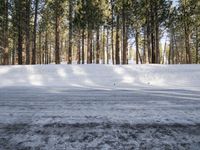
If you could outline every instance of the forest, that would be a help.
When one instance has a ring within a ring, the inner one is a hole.
[[[200,0],[133,0],[44,0],[0,0],[0,64],[4,65],[27,64],[56,64],[65,63],[70,64],[74,63],[79,64],[127,64],[131,63],[142,64],[198,64],[200,59]]]
[[[200,13],[200,0],[0,0],[0,150],[200,150]]]

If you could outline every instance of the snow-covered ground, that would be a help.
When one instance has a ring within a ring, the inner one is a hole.
[[[172,66],[162,65],[134,65],[122,66],[100,65],[46,65],[38,66],[0,66],[0,150],[19,149],[43,149],[47,150],[78,149],[126,149],[200,149],[200,65],[176,65]]]
[[[123,66],[101,65],[74,65],[70,66],[66,65],[51,65],[47,66],[43,65],[39,65],[35,66],[0,66],[0,78],[1,82],[0,87],[17,86],[27,86],[36,87],[40,86],[57,87],[64,87],[68,89],[87,89],[110,90],[117,90],[115,89],[129,90],[138,89],[138,87],[153,88],[176,88],[198,90],[200,89],[200,65],[176,65],[172,66],[164,65],[131,65]]]

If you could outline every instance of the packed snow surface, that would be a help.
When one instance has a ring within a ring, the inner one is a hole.
[[[138,149],[200,149],[200,65],[137,65],[118,66],[104,65],[38,65],[34,66],[0,66],[0,150],[19,149],[40,149],[44,150],[85,149],[111,149],[115,150]]]

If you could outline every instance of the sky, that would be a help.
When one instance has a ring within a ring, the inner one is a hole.
[[[173,5],[177,5],[178,4],[177,0],[173,0]]]

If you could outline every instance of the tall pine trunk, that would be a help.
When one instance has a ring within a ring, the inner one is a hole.
[[[196,27],[196,64],[200,63],[199,62],[199,32],[198,34],[199,30],[198,32],[198,27]]]
[[[143,62],[145,65],[147,61],[146,52],[146,43],[147,39],[146,36],[147,32],[146,34],[146,28],[144,26],[143,31],[144,29],[144,34],[143,39],[144,37],[143,42]]]
[[[151,33],[150,18],[150,11],[148,8],[146,11],[146,34],[147,44],[148,58],[148,63],[151,63],[152,61],[151,56],[152,56],[151,52],[152,54],[151,45]],[[146,1],[146,5],[149,5],[149,1],[147,0]]]
[[[77,49],[77,60],[78,58],[77,64],[80,64],[81,62],[81,37],[82,36],[78,36],[77,41],[77,46],[78,44]],[[79,28],[79,35],[81,34],[81,30]]]
[[[189,17],[187,13],[186,12],[186,0],[184,0],[184,4],[185,3],[183,8],[184,18],[184,30],[185,34],[184,32],[185,36],[184,34],[185,38],[185,43],[186,57],[186,62],[187,64],[191,64],[192,63],[191,58],[190,45],[189,41],[190,43],[189,38],[189,28],[188,19]]]
[[[56,64],[60,64],[60,44],[59,46],[60,42],[60,18],[58,13],[56,16],[55,34],[55,62]]]
[[[92,62],[92,56],[93,58],[92,53],[92,48],[93,50],[92,45],[92,39],[93,35],[92,37],[92,32],[88,26],[88,30],[87,33],[88,31],[87,44],[87,64],[91,64]]]
[[[9,47],[8,34],[8,8],[9,10],[8,5],[8,0],[5,0],[5,12],[4,17],[5,21],[4,28],[4,34],[5,32],[4,37],[4,64],[7,65],[9,64],[9,50],[8,45]]]
[[[114,7],[113,0],[111,0],[111,15],[112,19],[111,32],[111,43],[112,57],[112,63],[115,64],[115,58],[114,45]]]
[[[48,31],[46,29],[45,34],[45,64],[48,64],[49,63],[48,58],[49,53],[47,52],[49,51],[48,48]]]
[[[97,29],[96,33],[97,31],[96,36],[96,64],[99,64],[100,60],[99,62],[100,56],[100,47],[99,34],[99,27],[98,25]]]
[[[83,29],[82,32],[82,64],[85,64],[85,29]]]
[[[103,58],[102,56],[103,60],[103,64],[105,64],[105,26],[103,26],[103,31],[102,38],[103,44],[102,49],[103,53],[102,51]]]
[[[17,16],[18,14],[18,22],[17,27],[18,25],[17,29],[18,27],[17,31],[18,29],[18,48],[17,46],[18,54],[18,64],[21,65],[23,64],[22,55],[22,44],[23,40],[22,33],[22,18],[21,5],[22,4],[18,3],[18,8],[17,12],[18,10]]]
[[[68,64],[72,64],[72,36],[73,32],[72,25],[73,27],[72,20],[72,13],[73,7],[72,9],[73,4],[72,6],[72,0],[69,0],[69,42],[68,57]]]
[[[26,0],[26,64],[30,64],[30,14],[31,0]]]
[[[135,42],[136,46],[136,64],[139,64],[139,47],[138,38],[139,34],[137,28],[136,30],[135,33],[136,31],[135,36],[135,41],[136,43]]]
[[[38,62],[40,64],[44,64],[44,60],[43,56],[44,52],[42,46],[42,35],[41,30],[38,35],[39,36],[38,39],[38,57],[39,55]]]
[[[36,45],[37,31],[37,26],[38,12],[38,6],[39,0],[35,0],[35,8],[34,21],[34,25],[33,38],[33,42],[32,57],[32,64],[36,64]]]
[[[150,63],[156,63],[156,57],[155,42],[155,19],[154,8],[154,4],[151,0],[150,4],[151,12],[151,49],[152,53],[151,51],[152,56],[151,60],[152,62]]]
[[[123,51],[122,56],[123,60],[122,58],[122,64],[127,64],[127,38],[126,23],[126,15],[125,10],[126,12],[125,8],[126,10],[125,5],[125,0],[123,0],[123,5],[122,14],[122,18],[123,32]]]
[[[160,50],[159,46],[160,44],[159,29],[158,14],[158,2],[156,2],[155,5],[155,11],[154,9],[155,15],[155,50],[156,48],[155,52],[156,54],[155,53],[156,57],[156,63],[160,64]]]
[[[106,40],[107,38],[106,47],[106,53],[107,59],[106,57],[107,63],[108,65],[109,63],[109,55],[110,57],[109,50],[109,29],[107,27],[107,36]],[[111,53],[111,55],[112,55],[112,54]]]
[[[15,65],[15,59],[16,45],[16,40],[15,42],[16,38],[15,35],[12,42],[13,46],[12,51],[12,65]]]
[[[116,57],[115,55],[116,60],[116,64],[120,64],[120,50],[119,45],[120,47],[119,43],[120,45],[119,36],[119,30],[120,26],[119,21],[119,15],[117,15],[117,19],[116,30],[116,47],[115,45],[116,49],[116,53],[115,51]]]

